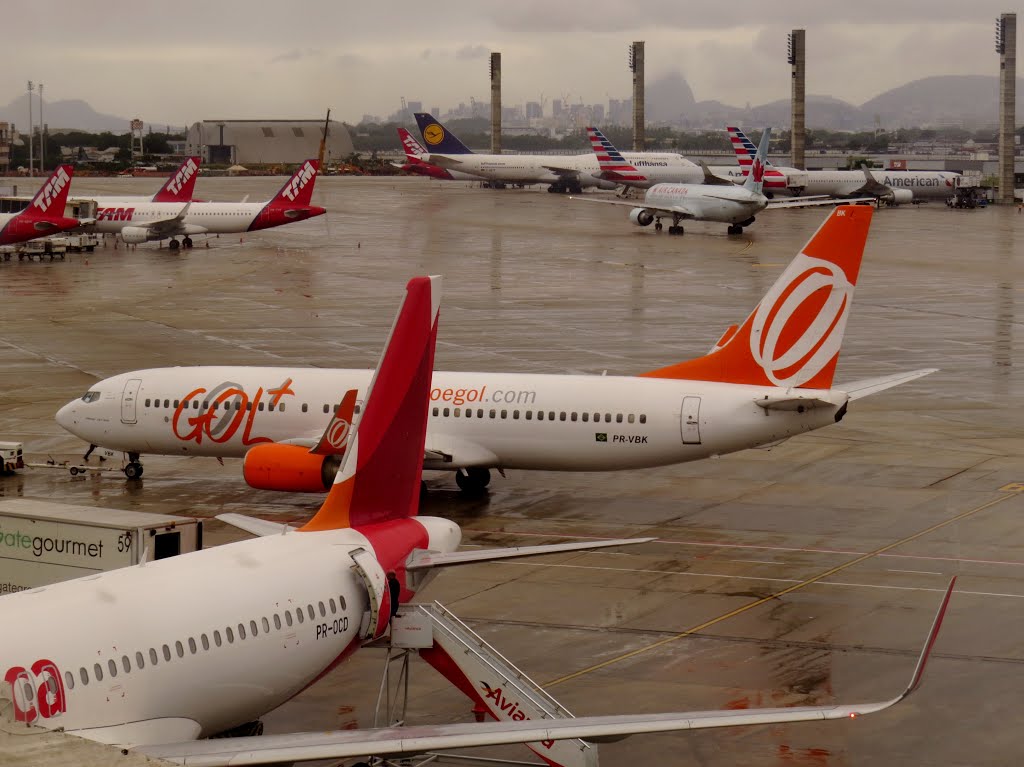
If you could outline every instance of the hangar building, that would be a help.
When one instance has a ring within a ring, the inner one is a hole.
[[[194,124],[188,129],[185,152],[201,156],[207,164],[294,164],[318,155],[324,120],[315,120],[205,120]],[[337,162],[353,153],[353,145],[348,130],[342,123],[331,121],[324,162]]]

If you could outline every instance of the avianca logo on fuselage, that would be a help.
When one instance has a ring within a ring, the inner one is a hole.
[[[167,189],[174,194],[178,194],[185,183],[197,172],[198,168],[194,161],[189,159],[168,184]]]
[[[293,201],[295,200],[300,190],[304,188],[309,181],[315,177],[316,173],[311,164],[307,161],[299,171],[294,175],[289,184],[281,193],[281,195]]]
[[[63,168],[59,168],[56,173],[52,176],[37,196],[34,205],[44,212],[46,212],[53,200],[70,181],[70,177]]]
[[[799,387],[816,376],[839,353],[854,288],[839,265],[800,253],[786,271],[792,275],[789,280],[777,282],[757,307],[750,331],[750,350],[753,358],[770,381],[777,386]],[[786,329],[792,319],[796,327],[800,326],[800,315],[810,310],[817,310],[815,318],[796,339]],[[818,292],[823,290],[829,291],[823,299]],[[836,215],[843,215],[845,211],[839,210]]]
[[[96,217],[97,221],[129,221],[133,220],[135,208],[117,208],[112,207],[108,208],[98,208]]]
[[[9,667],[3,680],[10,686],[15,721],[29,723],[39,718],[47,719],[56,718],[67,711],[66,695],[61,675],[55,664],[51,660],[39,659],[28,669],[19,666]]]

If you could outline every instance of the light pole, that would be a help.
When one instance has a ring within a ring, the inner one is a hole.
[[[41,173],[45,171],[45,125],[43,117],[43,90],[44,86],[41,82],[39,85],[39,97],[40,141],[40,163],[39,165]]]
[[[33,83],[30,79],[28,82],[29,110],[29,177],[34,176],[33,169],[34,152],[33,143],[33,112],[32,108],[33,104],[33,95],[34,87]]]

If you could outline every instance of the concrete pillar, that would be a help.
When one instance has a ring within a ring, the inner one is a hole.
[[[633,74],[633,124],[634,140],[633,147],[634,151],[645,151],[645,77],[644,72],[645,42],[637,41],[631,44],[629,61],[631,70]]]
[[[492,52],[490,58],[491,102],[491,154],[501,154],[501,121],[502,117],[501,94],[501,52]]]
[[[788,60],[792,70],[791,75],[792,88],[791,99],[791,163],[794,168],[805,169],[805,29],[794,29],[789,36]]]
[[[1015,122],[1016,56],[1016,13],[1003,13],[997,21],[996,40],[996,50],[1000,54],[999,113],[999,184],[998,203],[1014,204],[1015,136]]]

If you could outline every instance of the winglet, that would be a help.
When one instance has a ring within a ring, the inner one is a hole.
[[[348,442],[342,465],[320,510],[300,531],[308,532],[362,526],[416,515],[418,507],[440,297],[441,277],[416,277],[409,281],[406,294],[367,392],[360,420]]]
[[[956,583],[957,577],[953,576],[950,581],[944,596],[937,611],[921,652],[909,685],[901,695],[894,699],[893,703],[903,700],[918,688],[922,680],[926,665],[938,636],[944,618]]]
[[[316,455],[340,455],[344,453],[349,439],[354,421],[355,405],[358,392],[354,388],[346,392],[339,406],[334,412],[323,434],[318,442],[309,452]]]
[[[185,159],[179,167],[168,179],[152,198],[152,202],[188,202],[192,200],[201,161],[201,156],[192,156]]]
[[[715,381],[756,385],[825,389],[831,387],[873,212],[870,206],[848,205],[837,207],[780,276],[756,308],[722,346],[705,356],[642,374],[647,377]]]

